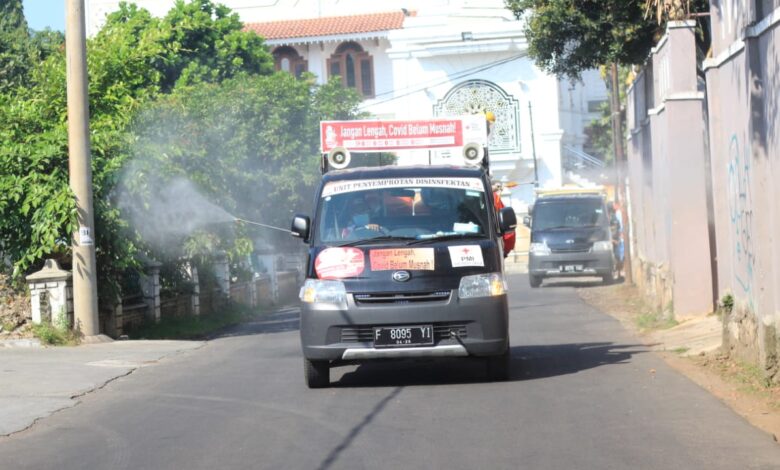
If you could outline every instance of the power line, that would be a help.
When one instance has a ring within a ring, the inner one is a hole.
[[[361,105],[360,107],[372,106],[386,103],[423,91],[428,88],[437,86],[448,82],[454,79],[455,80],[487,70],[516,60],[525,57],[525,54],[518,55],[496,61],[486,64],[461,71],[440,80],[421,85],[417,88],[405,93],[383,100],[373,102],[373,103]],[[397,92],[399,90],[392,90],[376,96],[381,96]]]

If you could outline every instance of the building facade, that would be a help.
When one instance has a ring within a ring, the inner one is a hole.
[[[378,3],[353,0],[223,0],[224,4],[238,13],[248,28],[263,36],[274,55],[277,69],[299,74],[306,71],[314,74],[321,83],[338,74],[343,84],[355,88],[364,98],[361,108],[377,118],[396,119],[415,119],[491,111],[497,116],[489,144],[491,168],[496,179],[519,184],[503,195],[509,203],[521,212],[533,200],[535,160],[540,186],[558,186],[568,181],[564,158],[583,151],[585,126],[598,115],[598,105],[607,100],[607,91],[597,71],[584,73],[581,81],[560,80],[538,69],[528,55],[522,22],[515,19],[502,0],[428,0],[424,2],[389,0]],[[87,27],[90,34],[95,34],[103,23],[106,15],[118,7],[117,0],[87,0]],[[156,15],[164,15],[174,1],[136,0],[136,4]]]

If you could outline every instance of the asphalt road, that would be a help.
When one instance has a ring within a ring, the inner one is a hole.
[[[282,313],[264,321],[245,325],[201,348],[140,370],[84,397],[81,404],[40,421],[28,431],[0,440],[0,469],[230,469],[234,468],[303,469],[401,468],[496,469],[780,469],[780,446],[769,436],[752,427],[709,394],[673,370],[629,335],[615,320],[581,303],[570,283],[531,291],[524,276],[510,278],[511,304],[512,379],[504,383],[485,383],[483,363],[462,361],[382,364],[344,367],[332,370],[333,388],[313,391],[304,386],[295,312]]]

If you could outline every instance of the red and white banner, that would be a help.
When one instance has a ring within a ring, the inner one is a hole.
[[[423,120],[366,120],[344,121],[321,121],[320,126],[321,150],[324,154],[337,147],[343,147],[352,152],[379,152],[392,150],[461,147],[468,143],[485,144],[487,139],[487,125],[484,115],[474,115],[455,118],[434,118]]]
[[[331,247],[321,251],[315,259],[315,271],[320,279],[339,279],[359,276],[364,271],[365,265],[364,255],[363,251],[357,248],[349,247]]]

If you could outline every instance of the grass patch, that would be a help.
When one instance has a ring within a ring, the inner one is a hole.
[[[76,333],[69,329],[61,330],[49,323],[33,324],[32,327],[32,331],[35,337],[39,339],[43,344],[57,346],[72,346],[78,344],[79,339]]]
[[[679,355],[681,355],[686,353],[691,349],[687,347],[678,347],[671,351]]]
[[[766,376],[758,365],[745,362],[741,360],[732,358],[725,354],[717,354],[719,355],[705,357],[698,362],[700,365],[714,369],[719,375],[729,382],[738,386],[739,391],[764,398],[773,409],[780,411],[780,385],[773,385]]]
[[[652,312],[645,312],[638,315],[635,319],[636,325],[642,330],[650,330],[669,329],[679,324],[672,316],[667,315],[660,311],[656,311]]]
[[[237,305],[232,305],[220,313],[198,316],[191,316],[168,318],[164,319],[159,323],[148,323],[128,331],[128,336],[133,339],[205,339],[209,334],[226,327],[244,322],[263,314],[264,312],[260,310]]]

